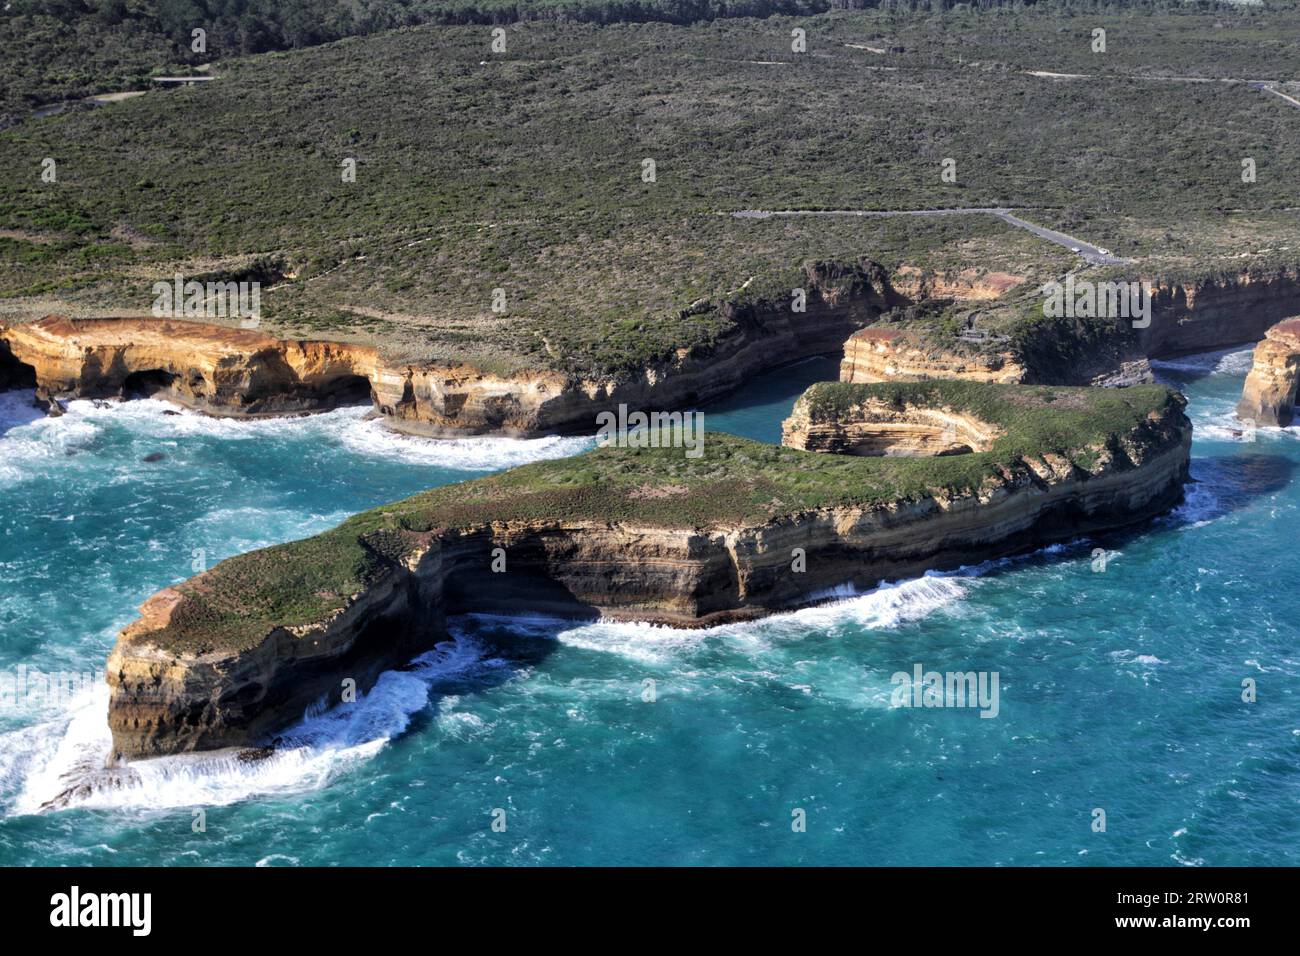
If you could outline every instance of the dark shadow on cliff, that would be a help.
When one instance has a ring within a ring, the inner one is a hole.
[[[1218,517],[1244,508],[1259,498],[1277,493],[1291,483],[1299,463],[1282,455],[1254,452],[1243,452],[1234,455],[1193,458],[1190,472],[1196,484],[1188,486],[1189,501],[1194,505],[1203,504],[1207,512],[1202,514],[1197,507],[1185,507],[1188,521],[1204,520],[1211,517]]]
[[[44,411],[35,403],[33,390],[38,386],[34,367],[17,359],[11,352],[7,341],[0,339],[0,438],[12,428],[27,424],[44,416]]]

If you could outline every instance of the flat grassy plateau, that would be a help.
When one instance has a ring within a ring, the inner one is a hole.
[[[293,51],[217,61],[211,83],[20,123],[0,135],[0,213],[0,321],[24,321],[55,310],[82,315],[148,315],[153,283],[173,276],[264,276],[263,328],[273,334],[374,342],[391,358],[470,362],[492,372],[542,367],[588,376],[624,374],[684,348],[708,348],[735,321],[717,304],[738,297],[786,299],[807,263],[872,261],[934,272],[1003,271],[1027,278],[985,324],[1011,333],[1033,310],[1032,288],[1078,264],[1074,255],[987,217],[733,219],[737,209],[895,209],[1005,206],[1135,259],[1134,272],[1185,277],[1293,266],[1299,259],[1300,109],[1229,78],[1289,78],[1297,61],[1300,14],[1294,7],[1208,11],[1071,10],[1048,3],[1031,9],[896,16],[878,10],[677,25],[526,22],[507,26],[507,52],[492,54],[490,26],[420,26]],[[921,317],[940,332],[958,327],[960,307]],[[1107,29],[1107,53],[1091,53],[1092,29]],[[792,29],[807,30],[807,53],[791,52]],[[41,182],[43,158],[57,160],[58,182]],[[1257,181],[1241,182],[1241,157],[1256,160]],[[957,183],[940,181],[943,159],[956,160]],[[342,182],[343,160],[356,160],[356,183]],[[1027,71],[1087,74],[1082,80],[1033,76]],[[505,290],[506,311],[492,311],[493,289]],[[643,182],[644,159],[655,160],[655,182]]]
[[[418,548],[422,533],[511,522],[621,522],[636,526],[708,530],[758,524],[819,509],[887,506],[936,495],[969,492],[1024,460],[1057,454],[1086,470],[1095,467],[1101,453],[1154,416],[1181,410],[1182,398],[1164,386],[1144,385],[1121,390],[935,381],[870,385],[827,383],[814,386],[808,397],[815,404],[846,405],[874,398],[898,405],[942,406],[972,415],[1003,430],[988,451],[949,457],[919,458],[869,458],[798,451],[713,432],[705,435],[703,456],[688,459],[680,448],[601,448],[567,459],[534,463],[501,474],[439,488],[358,515],[322,535],[233,557],[178,587],[187,597],[168,628],[149,638],[177,650],[247,649],[277,625],[292,626],[321,620]]]

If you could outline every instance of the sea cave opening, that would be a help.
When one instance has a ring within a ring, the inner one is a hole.
[[[133,399],[148,398],[160,392],[170,391],[178,376],[162,369],[150,369],[132,372],[124,379],[121,391],[122,398],[128,400]]]
[[[37,387],[37,380],[35,368],[31,365],[20,361],[10,350],[7,342],[0,341],[0,391],[12,389],[31,389]]]
[[[321,387],[322,396],[335,406],[366,405],[372,404],[372,388],[369,378],[363,375],[342,375],[330,381]]]

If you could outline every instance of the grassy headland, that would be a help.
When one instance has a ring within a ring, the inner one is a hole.
[[[866,458],[799,451],[714,432],[705,436],[703,456],[688,459],[680,448],[601,448],[567,459],[534,463],[493,476],[435,489],[358,515],[318,536],[233,557],[177,588],[187,597],[167,628],[149,638],[177,650],[248,647],[277,625],[292,627],[323,618],[416,549],[425,533],[516,522],[609,523],[705,530],[762,523],[819,509],[882,506],[974,490],[1025,462],[1055,454],[1086,470],[1095,468],[1099,455],[1151,420],[1181,409],[1181,397],[1162,386],[1138,386],[1123,390],[999,385],[954,381],[872,385],[818,384],[806,396],[815,405],[847,406],[870,399],[901,405],[941,406],[972,415],[998,427],[1002,433],[985,452],[937,458]]]

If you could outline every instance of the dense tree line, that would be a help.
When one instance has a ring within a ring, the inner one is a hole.
[[[1033,6],[1039,0],[9,0],[2,16],[17,21],[27,17],[35,27],[50,21],[70,27],[88,22],[118,33],[137,33],[165,37],[173,46],[173,56],[192,60],[191,33],[197,26],[207,30],[209,51],[222,56],[306,47],[346,37],[424,23],[493,24],[532,20],[564,20],[602,23],[660,21],[685,24],[724,17],[812,14],[828,10],[882,8],[892,12],[941,12],[958,7],[981,9]],[[1143,8],[1210,8],[1233,5],[1222,0],[1044,0],[1044,5],[1077,8],[1129,6]]]
[[[151,72],[199,64],[224,57],[308,47],[339,39],[425,23],[464,24],[502,24],[532,20],[575,21],[600,23],[657,21],[684,24],[727,17],[813,14],[826,11],[881,8],[895,14],[934,14],[957,8],[977,9],[1039,7],[1076,10],[1112,7],[1202,9],[1232,5],[1212,0],[838,0],[7,0],[0,12],[0,128],[45,104],[146,85]],[[192,32],[199,27],[205,31],[203,50],[193,49]]]

